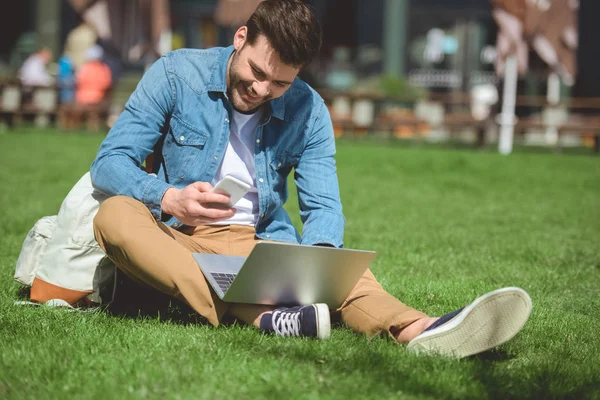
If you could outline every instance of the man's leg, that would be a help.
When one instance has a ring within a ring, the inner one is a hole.
[[[384,331],[400,342],[407,342],[420,333],[428,326],[434,322],[436,318],[430,318],[424,313],[416,310],[406,305],[383,289],[371,272],[367,270],[340,308],[341,318],[344,323],[354,330],[372,336]]]
[[[340,309],[342,321],[355,330],[371,335],[381,332],[387,332],[399,342],[408,343],[408,349],[412,351],[447,355],[457,357],[465,357],[491,349],[509,340],[520,331],[528,319],[532,308],[530,296],[523,290],[515,287],[502,288],[480,296],[467,306],[446,314],[439,318],[432,318],[405,305],[385,291],[377,282],[370,271],[367,271],[353,290]]]
[[[154,220],[147,208],[139,201],[123,196],[117,196],[104,201],[94,221],[94,228],[97,241],[107,254],[119,268],[132,277],[187,303],[216,327],[227,310],[228,314],[248,324],[264,329],[263,316],[271,316],[276,307],[270,306],[246,304],[229,304],[220,300],[208,285],[196,262],[192,256],[192,252],[199,252],[243,256],[249,255],[257,240],[253,227],[232,225],[195,227],[184,234]],[[329,310],[320,314],[320,320],[312,313],[313,309],[308,308],[301,312],[281,312],[273,317],[273,325],[282,326],[276,322],[287,324],[296,320],[299,315],[311,315],[313,321],[321,321],[318,327],[329,326]]]
[[[155,220],[144,204],[129,197],[116,196],[108,199],[102,204],[94,220],[95,237],[101,247],[115,264],[128,275],[187,303],[213,325],[218,326],[220,320],[227,309],[228,305],[220,300],[209,287],[191,252],[215,252],[204,246],[192,237],[171,228]]]

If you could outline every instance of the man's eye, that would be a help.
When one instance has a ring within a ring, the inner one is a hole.
[[[258,76],[262,76],[261,72],[258,70],[254,68],[252,68],[252,70],[254,74],[254,75]]]
[[[281,82],[275,82],[277,86],[282,87],[286,87],[287,85],[287,83]]]

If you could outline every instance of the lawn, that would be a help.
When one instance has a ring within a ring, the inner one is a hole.
[[[459,360],[412,355],[386,338],[367,338],[342,327],[335,328],[329,341],[281,338],[263,335],[251,328],[235,325],[217,329],[196,322],[175,306],[158,314],[118,315],[109,312],[81,313],[13,305],[21,295],[20,286],[11,279],[23,239],[38,217],[54,214],[71,187],[88,168],[103,137],[24,130],[0,135],[0,399],[101,399],[356,398],[600,398],[600,159],[587,153],[565,154],[520,150],[505,158],[495,152],[357,141],[339,141],[337,162],[346,221],[345,246],[378,251],[372,270],[384,287],[405,302],[434,316],[454,310],[486,292],[503,286],[519,286],[530,293],[534,305],[532,316],[520,334],[504,345],[480,356]],[[300,224],[294,194],[288,207],[296,224]]]

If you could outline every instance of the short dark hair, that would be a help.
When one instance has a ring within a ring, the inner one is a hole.
[[[281,60],[285,64],[297,67],[302,67],[310,64],[320,50],[322,39],[321,27],[312,8],[308,5],[298,0],[263,0],[246,23],[248,31],[247,36],[247,42],[252,45],[260,35],[264,35],[270,45],[278,54]]]

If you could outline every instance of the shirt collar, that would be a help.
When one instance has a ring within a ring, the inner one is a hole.
[[[234,46],[229,46],[221,49],[218,61],[213,66],[210,81],[207,87],[208,91],[219,92],[226,94],[227,70],[229,60],[234,50]],[[271,116],[284,121],[285,115],[285,104],[284,99],[287,92],[282,96],[268,102]]]

